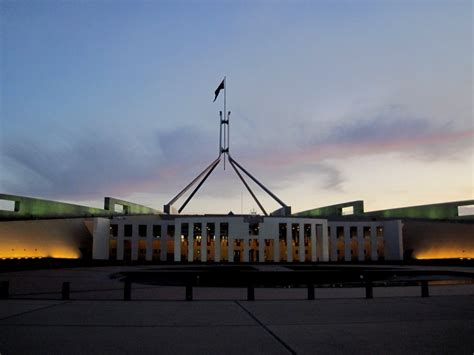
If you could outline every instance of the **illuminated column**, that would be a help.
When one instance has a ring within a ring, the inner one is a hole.
[[[344,260],[347,261],[351,261],[351,242],[350,227],[348,226],[344,226]]]
[[[289,223],[287,223],[287,233],[286,237],[287,243],[287,260],[288,262],[292,262],[293,260],[293,256],[292,237],[292,226],[291,222]]]
[[[258,257],[258,262],[265,262],[265,246],[266,248],[265,238],[263,237],[259,237],[258,240],[258,252],[259,250]]]
[[[331,252],[331,261],[337,261],[337,227],[338,226],[335,225],[331,226],[330,234]]]
[[[216,262],[220,262],[221,258],[221,246],[220,229],[220,225],[219,221],[214,223],[215,227],[214,246],[214,253],[215,253],[214,257],[214,261]]]
[[[300,223],[299,226],[299,251],[298,249],[299,256],[299,260],[300,262],[304,262],[305,260],[305,254],[304,235],[304,224]]]
[[[201,224],[201,262],[206,262],[207,260],[207,235],[208,237],[207,228],[207,223],[205,222]]]
[[[328,229],[328,225],[327,221],[321,225],[321,232],[322,237],[321,248],[321,255],[322,261],[327,262],[329,261],[329,244]]]
[[[317,260],[317,244],[316,231],[316,227],[314,223],[312,223],[311,226],[311,260],[312,262],[316,262]]]
[[[358,251],[358,261],[364,261],[364,239],[364,235],[363,226],[357,226],[357,233]]]
[[[280,262],[280,250],[279,237],[277,234],[277,237],[273,239],[274,257],[274,262]]]
[[[378,259],[377,250],[377,229],[375,224],[372,224],[371,227],[371,259],[372,261],[376,261]]]
[[[178,262],[181,261],[181,224],[178,220],[175,224],[174,244],[174,261]]]

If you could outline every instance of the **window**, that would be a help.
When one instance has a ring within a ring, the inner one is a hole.
[[[157,239],[161,238],[161,225],[153,225],[153,237],[155,238],[159,238]]]
[[[0,199],[0,210],[5,211],[7,211],[14,212],[19,210],[16,207],[16,203],[15,201],[7,200]]]
[[[343,216],[352,215],[354,214],[354,207],[352,206],[346,206],[348,207],[343,207],[341,211],[341,213]]]
[[[249,226],[249,235],[259,235],[259,223],[250,223]]]
[[[469,216],[474,215],[474,205],[466,205],[462,206],[458,206],[458,216]]]
[[[118,225],[116,224],[111,224],[110,227],[110,236],[117,237],[118,235]]]
[[[131,237],[132,235],[133,229],[131,224],[128,224],[124,225],[124,236],[127,237]]]
[[[138,233],[140,237],[146,237],[147,235],[147,225],[139,225],[139,228]]]
[[[124,213],[124,207],[123,205],[115,204],[114,207],[114,212],[119,213]]]

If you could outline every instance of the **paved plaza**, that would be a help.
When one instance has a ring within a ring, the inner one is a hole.
[[[419,287],[396,287],[374,288],[374,299],[365,299],[363,288],[346,288],[316,289],[316,300],[306,300],[306,289],[256,289],[256,301],[246,301],[246,290],[230,288],[194,288],[194,301],[184,301],[184,287],[133,285],[132,301],[123,301],[123,284],[109,276],[125,268],[111,267],[93,269],[35,270],[0,274],[1,280],[10,279],[10,300],[0,300],[0,351],[1,355],[16,354],[117,354],[137,353],[154,354],[375,354],[473,354],[474,347],[474,284],[430,286],[430,298],[421,298]],[[71,300],[61,301],[60,288],[66,277],[71,283]]]

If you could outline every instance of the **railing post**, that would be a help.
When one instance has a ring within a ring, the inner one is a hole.
[[[421,283],[421,297],[429,297],[429,292],[428,281],[426,280],[422,280]]]
[[[124,287],[124,300],[127,301],[131,300],[131,281],[129,280],[125,280]]]
[[[247,300],[250,301],[254,301],[255,299],[255,288],[253,283],[251,281],[248,285],[247,290]]]
[[[312,283],[308,283],[307,286],[307,299],[310,300],[314,300],[315,298],[315,293],[314,284]]]
[[[373,298],[373,286],[372,281],[368,280],[367,279],[365,284],[366,294],[366,298],[369,299]]]
[[[9,281],[2,281],[0,284],[0,299],[8,299],[9,297]]]
[[[69,300],[70,298],[70,282],[63,282],[62,285],[62,292],[61,290],[62,296],[62,300]]]

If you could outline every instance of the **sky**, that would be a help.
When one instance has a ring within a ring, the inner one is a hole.
[[[364,200],[366,210],[474,199],[473,36],[473,6],[470,0],[438,0],[234,1],[189,0],[181,1],[82,0],[70,1],[0,1],[0,192],[102,207],[104,196],[112,196],[160,209],[219,155],[219,110],[223,109],[223,94],[213,103],[214,91],[226,75],[227,109],[231,111],[230,155],[296,211],[349,201]],[[183,212],[190,213],[247,213],[259,210],[228,164],[217,168]],[[252,183],[251,187],[269,212],[280,206]]]

